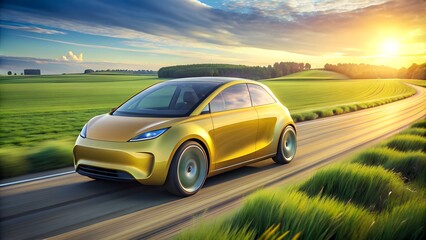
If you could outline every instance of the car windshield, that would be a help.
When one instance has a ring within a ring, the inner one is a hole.
[[[180,117],[187,116],[209,95],[218,87],[222,84],[219,82],[209,82],[205,81],[195,82],[168,81],[154,85],[148,88],[136,95],[122,105],[112,113],[112,115],[123,116],[159,117]]]

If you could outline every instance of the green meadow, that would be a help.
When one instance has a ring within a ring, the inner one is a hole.
[[[53,165],[65,166],[70,165],[72,144],[84,124],[96,115],[108,112],[113,107],[117,106],[128,98],[149,86],[165,79],[158,79],[156,75],[94,74],[68,74],[66,75],[27,76],[0,76],[0,148],[0,161],[13,155],[18,159],[27,159],[29,154],[35,154],[40,159],[44,159],[46,155],[38,153],[45,148],[45,154],[49,153],[49,146],[56,145],[52,149],[61,149],[62,155],[67,157],[54,157]],[[303,72],[289,76],[263,81],[289,109],[296,121],[308,120],[357,110],[382,104],[409,96],[415,93],[414,89],[397,80],[370,79],[360,80],[348,80],[343,75],[328,71],[312,70]],[[55,163],[62,160],[62,164]]]
[[[426,221],[426,153],[424,148],[426,141],[426,121],[424,118],[408,129],[390,139],[362,152],[344,163],[338,163],[320,170],[308,179],[296,185],[262,190],[248,196],[245,200],[241,208],[225,216],[209,221],[204,221],[179,234],[177,239],[216,239],[217,235],[222,239],[312,239],[320,240],[331,239],[424,239],[426,235],[425,225]]]
[[[282,77],[270,79],[273,80],[280,80],[284,79],[293,80],[301,80],[305,79],[310,80],[338,80],[349,79],[348,77],[342,74],[336,72],[323,70],[307,70],[309,71],[304,71],[291,74]]]

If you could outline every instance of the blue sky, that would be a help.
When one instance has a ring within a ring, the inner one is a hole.
[[[133,0],[114,1],[110,0],[92,0],[88,1],[74,0],[53,1],[49,0],[3,0],[1,4],[0,25],[0,75],[10,70],[20,73],[25,68],[39,68],[45,73],[80,72],[87,68],[100,69],[156,69],[167,65],[201,63],[227,63],[253,65],[267,65],[279,61],[309,62],[315,67],[321,67],[326,63],[348,62],[380,64],[398,67],[407,66],[414,62],[420,63],[425,61],[425,3],[421,0],[373,0],[369,1],[323,0],[280,1],[240,0],[221,1],[217,0],[149,0],[145,1]]]

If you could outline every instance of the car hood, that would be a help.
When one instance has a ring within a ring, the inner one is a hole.
[[[89,121],[87,128],[87,138],[96,140],[111,141],[125,142],[138,135],[145,132],[163,128],[167,127],[171,127],[172,124],[183,119],[184,118],[159,118],[139,117],[117,116],[112,115],[108,114],[104,114],[96,117]]]

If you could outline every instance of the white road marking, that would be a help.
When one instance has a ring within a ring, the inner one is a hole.
[[[74,169],[73,171],[70,171],[53,174],[44,176],[27,179],[12,182],[4,183],[0,184],[0,187],[4,187],[18,184],[30,182],[39,180],[51,178],[60,176],[70,174],[75,173]]]

